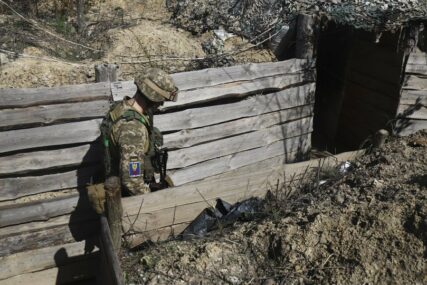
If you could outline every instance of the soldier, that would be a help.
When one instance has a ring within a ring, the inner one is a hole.
[[[152,163],[156,147],[162,144],[160,132],[153,125],[152,113],[166,100],[176,101],[177,95],[177,90],[170,76],[161,69],[151,68],[136,78],[135,83],[138,90],[136,94],[133,98],[126,97],[122,102],[112,107],[101,127],[102,131],[105,148],[106,187],[111,188],[121,187],[118,185],[114,185],[120,182],[123,192],[129,195],[135,195],[149,192],[150,188],[157,190],[165,186],[155,182],[154,175],[155,170]]]

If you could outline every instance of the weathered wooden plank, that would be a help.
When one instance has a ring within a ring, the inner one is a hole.
[[[84,163],[97,162],[102,160],[102,148],[100,144],[95,143],[93,144],[61,149],[57,150],[39,151],[12,155],[0,157],[0,175],[21,174],[44,169],[51,169],[65,167],[77,166]]]
[[[279,155],[286,154],[289,163],[299,159],[304,156],[310,148],[310,135],[308,134],[276,142],[262,147],[245,151],[232,154],[180,169],[169,173],[169,175],[174,185],[179,186],[211,176],[233,170],[246,165]]]
[[[170,149],[190,147],[198,144],[249,132],[263,129],[285,122],[311,116],[313,111],[313,105],[307,105],[270,113],[241,119],[206,127],[187,130],[182,130],[178,132],[164,135],[164,146]]]
[[[196,71],[185,72],[172,74],[172,77],[179,90],[184,90],[193,89],[217,85],[237,81],[248,80],[253,80],[258,78],[274,76],[287,73],[296,73],[308,68],[308,61],[303,59],[292,59],[288,60],[271,63],[251,63],[242,65],[232,66],[233,67],[212,68]]]
[[[43,88],[34,88],[0,89],[0,109],[19,107],[26,107],[47,104],[53,104],[88,101],[103,99],[109,99],[111,95],[110,83],[106,82],[100,82],[102,83],[86,84],[67,86]]]
[[[102,176],[104,166],[100,165],[99,165],[82,168],[66,172],[37,176],[17,177],[0,179],[0,201],[10,200],[26,196],[58,190],[82,187]]]
[[[205,161],[216,158],[260,147],[267,146],[277,141],[297,136],[308,133],[312,131],[312,118],[309,117],[261,130],[214,141],[207,143],[169,152],[168,169],[182,168]]]
[[[427,107],[423,106],[400,105],[398,111],[398,117],[403,116],[406,118],[415,119],[427,120]]]
[[[427,129],[427,120],[426,120],[405,119],[400,120],[396,123],[395,130],[396,134],[400,136],[407,136],[411,134],[415,133],[420,130],[424,130]]]
[[[314,167],[318,167],[320,161],[323,166],[334,165],[339,162],[352,159],[361,152],[357,152],[352,152],[344,153],[324,159],[318,159],[290,164],[284,164],[280,163],[271,165],[267,164],[263,164],[264,167],[249,167],[243,172],[236,171],[230,172],[225,176],[215,176],[196,183],[171,188],[138,196],[123,198],[124,220],[128,217],[139,215],[143,215],[164,209],[171,208],[181,205],[191,204],[222,197],[235,193],[246,198],[252,197],[247,191],[249,186],[260,183],[267,187],[271,182],[274,186],[277,181],[276,177],[283,177],[287,179]],[[257,189],[259,185],[255,185],[252,189]],[[162,200],[162,203],[157,202]]]
[[[414,74],[427,75],[427,65],[421,64],[407,64],[405,71],[406,73],[410,74]]]
[[[309,15],[305,14],[300,14],[297,19],[296,30],[297,28],[295,51],[295,57],[298,58],[310,59],[314,57],[315,49],[314,51],[315,39],[315,29],[314,31],[315,24],[315,20],[314,16]]]
[[[99,238],[101,250],[101,257],[105,263],[106,267],[104,269],[104,273],[109,276],[106,284],[120,285],[124,284],[123,275],[120,265],[119,260],[115,252],[115,248],[114,248],[109,226],[106,216],[101,216],[100,219],[101,229]]]
[[[418,75],[407,75],[405,81],[403,88],[403,89],[410,90],[427,90],[427,77],[425,77]]]
[[[40,126],[60,122],[81,120],[93,118],[103,118],[109,109],[109,102],[106,100],[99,100],[90,102],[47,105],[37,106],[26,108],[5,109],[0,111],[0,130],[16,129],[16,128]]]
[[[88,219],[83,222],[77,223],[73,222],[73,220],[69,220],[67,224],[54,227],[46,227],[36,231],[19,232],[15,235],[4,236],[0,236],[0,257],[20,252],[59,245],[66,243],[74,242],[77,239],[74,237],[78,237],[78,240],[89,239],[95,239],[99,233],[99,224],[98,219],[93,219],[93,216],[92,219]]]
[[[427,106],[427,90],[420,90],[422,91],[416,90],[403,90],[401,95],[400,104],[403,105],[420,105]]]
[[[202,103],[224,98],[242,97],[264,91],[280,90],[296,84],[301,84],[314,81],[314,76],[312,71],[309,72],[281,75],[256,79],[252,81],[245,81],[233,82],[220,85],[193,90],[181,91],[179,93],[177,102],[167,102],[159,109],[164,110],[190,105]],[[133,96],[135,93],[115,92],[114,101],[121,101],[125,95],[129,96]],[[122,90],[126,90],[123,87]]]
[[[298,84],[302,84],[315,81],[313,71],[307,72],[292,74],[288,74],[257,79],[250,81],[233,82],[221,85],[199,89],[180,92],[179,93],[177,102],[166,102],[161,108],[161,110],[165,110],[213,101],[219,99],[244,97],[253,94],[283,89]]]
[[[79,242],[69,243],[45,248],[22,252],[14,254],[8,256],[0,257],[0,280],[27,273],[34,272],[59,266],[63,265],[72,260],[76,260],[76,257],[85,255],[85,241],[81,241]]]
[[[92,120],[79,122],[62,124],[50,126],[8,131],[0,132],[0,153],[4,153],[13,151],[30,149],[34,148],[55,146],[80,143],[89,143],[94,141],[100,137],[100,129],[101,119]]]
[[[80,281],[84,281],[90,279],[94,279],[96,272],[98,272],[99,259],[98,254],[91,254],[85,258],[81,258],[77,261],[60,266],[40,271],[21,274],[22,275],[17,275],[7,279],[0,280],[0,285],[5,285],[28,284],[34,285],[61,284],[81,284]],[[94,282],[96,280],[90,280]]]
[[[76,206],[80,196],[72,195],[72,196],[64,198],[50,200],[37,202],[15,206],[9,207],[4,207],[0,208],[0,227],[2,227],[24,223],[35,221],[40,221],[47,220],[52,217],[59,216],[71,213]]]
[[[284,90],[270,94],[254,96],[244,100],[234,103],[198,108],[194,108],[167,114],[159,114],[154,116],[154,125],[162,131],[168,131],[197,128],[212,125],[245,117],[255,116],[276,111],[314,103],[315,83],[310,83],[305,85]]]
[[[186,72],[171,74],[171,76],[176,85],[181,92],[186,90],[210,87],[217,85],[238,81],[248,81],[260,78],[300,72],[306,69],[314,67],[313,63],[303,59],[291,59],[291,60],[269,63],[248,64],[222,68],[213,68],[195,71]],[[120,101],[126,96],[133,97],[137,90],[136,86],[133,81],[123,81],[121,82],[115,82],[111,83],[111,91],[114,101]]]
[[[411,53],[408,58],[408,64],[425,65],[427,65],[427,53]]]

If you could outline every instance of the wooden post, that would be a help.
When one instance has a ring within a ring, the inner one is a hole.
[[[115,253],[114,242],[111,237],[110,232],[109,225],[105,217],[101,217],[100,222],[101,226],[100,237],[101,255],[102,263],[102,276],[98,276],[102,279],[102,284],[124,285],[123,274],[120,265],[119,259]]]
[[[95,65],[95,74],[96,82],[113,82],[117,81],[117,72],[118,66],[115,64],[109,64],[103,63],[105,64],[99,64]]]
[[[296,41],[295,56],[296,58],[311,59],[314,57],[314,40],[315,42],[314,24],[315,22],[313,16],[303,14],[299,14],[297,21],[297,28]]]
[[[119,177],[108,177],[105,182],[104,186],[106,193],[106,201],[105,205],[106,217],[107,217],[113,246],[116,252],[120,251],[121,246],[122,224],[121,225],[123,211],[121,201],[121,183]],[[117,70],[118,66],[114,64],[99,64],[95,66],[95,73],[97,82],[112,82],[117,81]]]
[[[106,206],[105,208],[109,226],[113,246],[116,252],[119,252],[121,247],[122,225],[122,217],[123,211],[121,199],[121,190],[120,181],[119,177],[114,177],[114,176],[106,179],[104,186],[106,193]]]

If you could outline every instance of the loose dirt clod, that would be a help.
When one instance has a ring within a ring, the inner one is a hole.
[[[289,198],[266,204],[267,218],[237,225],[225,231],[213,233],[203,240],[187,241],[172,241],[150,246],[141,251],[124,254],[122,261],[128,284],[275,284],[332,284],[427,284],[427,147],[419,142],[427,140],[427,131],[405,138],[391,138],[390,142],[353,162],[354,171],[344,176],[335,175],[319,187],[303,186]]]

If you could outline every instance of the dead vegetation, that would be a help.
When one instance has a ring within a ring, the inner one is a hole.
[[[148,245],[140,251],[128,253],[122,258],[128,284],[391,284],[422,284],[426,282],[427,224],[427,186],[425,177],[427,161],[427,132],[421,132],[410,137],[401,139],[391,138],[389,143],[358,159],[352,164],[353,170],[345,175],[335,169],[307,172],[302,184],[294,182],[291,187],[272,186],[273,190],[265,202],[265,209],[257,219],[212,233],[204,239],[189,241],[176,240],[154,245]]]

